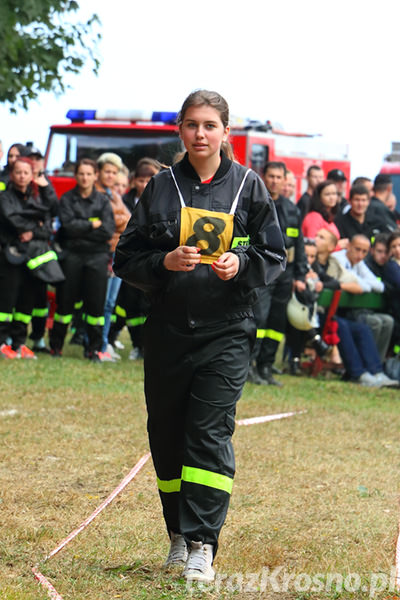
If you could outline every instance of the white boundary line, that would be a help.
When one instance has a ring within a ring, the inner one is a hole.
[[[132,469],[120,483],[89,517],[82,522],[81,525],[71,532],[49,555],[44,558],[45,562],[60,551],[98,516],[112,501],[130,482],[142,468],[150,457],[151,453],[149,452],[142,456]],[[57,592],[50,582],[46,579],[38,569],[37,565],[32,568],[35,577],[42,586],[46,587],[52,600],[63,600],[61,595]]]
[[[308,411],[304,410],[302,411],[297,411],[263,416],[244,419],[237,420],[236,423],[238,425],[246,425],[244,426],[255,424],[272,421],[289,417],[300,414],[304,414]]]

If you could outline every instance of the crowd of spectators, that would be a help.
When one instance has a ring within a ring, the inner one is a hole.
[[[257,385],[283,385],[277,376],[283,372],[276,366],[277,348],[284,346],[283,368],[293,376],[303,374],[302,363],[318,356],[344,379],[373,387],[398,385],[396,373],[388,369],[400,348],[400,229],[390,175],[378,174],[374,180],[360,176],[350,184],[339,168],[326,173],[316,163],[307,170],[307,188],[297,201],[293,201],[296,179],[283,162],[268,162],[264,169],[263,180],[275,205],[287,251],[287,268],[273,284],[260,290],[255,310],[257,340],[250,360],[248,381]],[[37,358],[37,353],[46,352],[62,358],[64,339],[69,328],[75,332],[70,342],[82,344],[84,357],[97,362],[115,362],[119,360],[119,334],[124,326],[128,326],[132,347],[129,358],[142,358],[142,327],[146,317],[147,301],[143,293],[123,283],[112,271],[113,251],[147,183],[163,166],[151,158],[142,158],[130,174],[118,155],[107,152],[94,161],[83,159],[75,165],[76,186],[59,199],[44,171],[44,155],[36,148],[15,142],[8,150],[6,165],[0,173],[0,355],[5,358]],[[319,296],[339,289],[357,300],[340,306],[335,315],[335,336],[322,336],[327,311],[317,304]],[[52,293],[55,297],[54,325],[46,340],[49,304]],[[371,295],[380,295],[377,303]]]

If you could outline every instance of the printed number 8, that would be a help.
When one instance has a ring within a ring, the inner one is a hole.
[[[206,241],[208,244],[208,248],[201,250],[201,253],[207,255],[212,255],[217,251],[220,245],[221,241],[218,236],[224,231],[226,224],[222,219],[210,217],[200,217],[193,225],[194,234],[188,238],[186,244],[189,246],[196,246],[198,241]],[[212,225],[213,229],[209,231],[205,230],[204,227],[209,224]]]

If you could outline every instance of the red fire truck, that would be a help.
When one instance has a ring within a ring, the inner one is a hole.
[[[154,158],[165,164],[172,164],[175,154],[183,149],[178,134],[178,129],[175,123],[177,114],[169,112],[119,111],[71,110],[66,114],[71,123],[51,126],[45,157],[45,169],[59,196],[74,185],[73,171],[76,161],[84,156],[96,159],[104,152],[114,152],[120,156],[127,167],[133,171],[138,160],[145,156]],[[232,124],[230,138],[236,158],[242,164],[250,167],[261,174],[265,163],[270,160],[283,161],[296,177],[297,187],[295,197],[296,201],[306,188],[306,173],[309,166],[316,164],[324,170],[325,175],[333,168],[341,169],[350,182],[350,165],[347,145],[327,143],[321,136],[286,132],[275,128],[270,122],[248,121],[240,121]]]

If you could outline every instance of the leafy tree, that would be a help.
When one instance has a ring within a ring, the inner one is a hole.
[[[27,109],[29,101],[37,98],[41,91],[51,91],[60,95],[68,86],[65,82],[65,75],[79,73],[83,66],[89,63],[97,75],[99,64],[97,45],[102,36],[97,30],[100,22],[96,13],[85,23],[79,22],[76,17],[79,6],[75,0],[0,0],[0,103],[9,103],[12,112],[16,112],[17,106]]]

